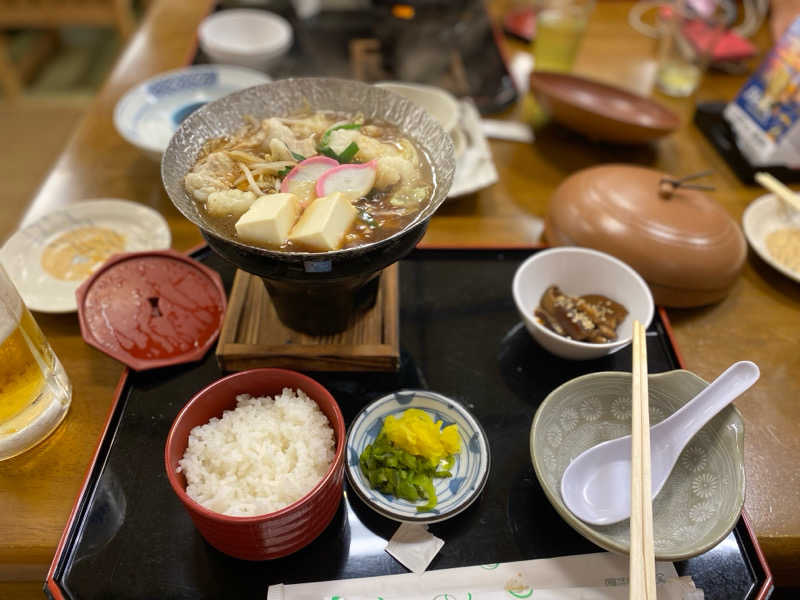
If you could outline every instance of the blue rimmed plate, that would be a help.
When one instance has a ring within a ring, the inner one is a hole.
[[[178,125],[192,112],[205,104],[239,90],[272,81],[265,73],[242,67],[223,65],[198,65],[167,72],[145,81],[129,90],[118,102],[114,111],[114,123],[117,130],[125,139],[156,160],[160,159]]]
[[[487,481],[490,467],[490,451],[487,437],[479,422],[458,402],[436,393],[423,390],[402,390],[380,398],[363,409],[357,416],[350,427],[347,440],[347,462],[346,469],[350,485],[364,502],[377,512],[388,518],[401,522],[420,523],[433,523],[447,519],[466,509],[479,495]],[[382,427],[384,419],[389,415],[398,416],[410,407],[426,411],[434,420],[443,420],[443,427],[456,423],[461,443],[461,449],[451,470],[452,478],[433,479],[438,501],[437,506],[429,511],[417,512],[416,504],[372,489],[359,467],[359,458],[365,447],[376,439]]]

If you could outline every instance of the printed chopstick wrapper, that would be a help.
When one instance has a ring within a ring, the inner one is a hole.
[[[501,590],[477,589],[473,591],[421,592],[417,595],[410,595],[395,596],[391,594],[378,596],[332,596],[324,600],[513,600],[517,599],[534,600],[629,600],[628,586],[620,587],[592,588],[580,587],[547,589]],[[688,593],[697,593],[690,577],[669,579],[656,587],[658,600],[697,600],[695,596],[687,596]]]
[[[337,598],[341,600],[430,600],[447,598],[451,600],[477,600],[482,599],[581,600],[628,599],[628,557],[609,553],[589,554],[429,571],[419,574],[414,573],[287,585],[282,584],[269,586],[267,600],[317,600]],[[659,600],[683,600],[696,591],[690,578],[678,578],[672,563],[657,562],[656,567]]]

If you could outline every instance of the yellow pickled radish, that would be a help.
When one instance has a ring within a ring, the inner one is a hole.
[[[413,455],[421,455],[435,463],[459,451],[460,445],[457,428],[455,424],[442,428],[442,421],[434,422],[430,415],[423,410],[411,408],[406,410],[399,418],[390,415],[384,420],[383,430],[390,441],[403,450]]]

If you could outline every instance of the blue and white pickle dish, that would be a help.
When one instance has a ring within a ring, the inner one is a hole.
[[[236,66],[220,65],[198,65],[167,72],[149,79],[130,89],[116,104],[113,117],[115,127],[120,135],[155,161],[159,161],[173,134],[182,121],[194,111],[209,102],[216,100],[236,91],[271,81],[267,75],[254,70]]]
[[[454,516],[463,511],[478,498],[487,481],[491,462],[488,438],[476,418],[457,402],[439,394],[424,390],[403,390],[385,396],[373,402],[360,411],[351,425],[347,436],[346,459],[346,472],[351,487],[368,506],[383,516],[400,522],[423,524],[439,522]],[[398,417],[410,407],[426,411],[436,421],[442,420],[442,428],[456,423],[460,440],[460,452],[456,455],[450,478],[437,478],[433,480],[438,500],[436,507],[428,511],[418,512],[416,503],[382,493],[371,488],[369,482],[360,469],[359,458],[365,447],[375,441],[387,416],[392,415]]]

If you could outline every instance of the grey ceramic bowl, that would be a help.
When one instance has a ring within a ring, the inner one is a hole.
[[[741,414],[730,404],[698,433],[683,452],[663,489],[653,504],[655,556],[659,560],[680,560],[701,554],[716,545],[731,531],[738,519],[744,502],[745,484],[743,452],[744,430]],[[537,411],[531,428],[530,447],[535,472],[549,500],[564,519],[579,533],[606,550],[625,553],[629,550],[629,520],[603,527],[591,525],[578,519],[565,507],[560,494],[561,475],[570,461],[583,451],[601,442],[630,434],[631,390],[631,374],[622,372],[600,372],[579,377],[562,385],[549,394]],[[687,402],[709,384],[685,369],[648,376],[651,426],[661,421]]]
[[[290,327],[313,334],[331,333],[346,328],[350,315],[374,301],[379,271],[411,251],[424,234],[429,219],[447,197],[455,169],[452,140],[433,117],[407,99],[383,89],[351,80],[315,78],[281,80],[239,91],[202,107],[185,119],[172,138],[162,158],[161,170],[164,187],[176,208],[199,228],[212,249],[238,267],[263,278],[281,320]],[[362,113],[366,119],[379,119],[393,124],[425,154],[433,170],[434,188],[432,197],[411,223],[388,238],[357,247],[327,252],[283,252],[252,246],[224,235],[208,222],[195,201],[184,189],[184,175],[191,169],[207,140],[233,133],[244,124],[246,114],[260,118],[290,116],[306,109],[335,111],[349,114]]]

